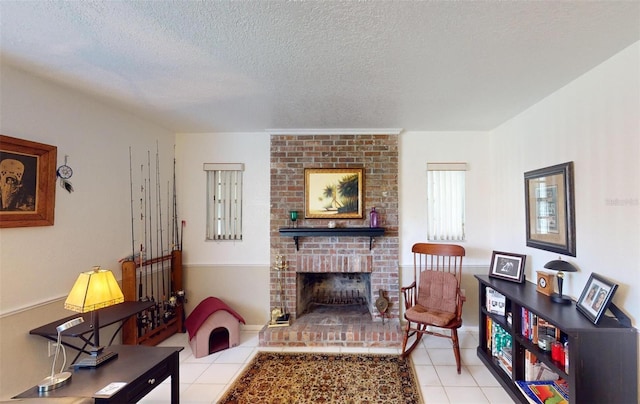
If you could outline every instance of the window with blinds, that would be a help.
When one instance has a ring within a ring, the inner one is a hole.
[[[465,237],[465,180],[467,167],[466,163],[427,163],[427,222],[428,226],[427,239],[431,241],[463,241]]]
[[[235,241],[242,240],[242,197],[244,164],[239,163],[227,164],[205,163],[204,168],[207,184],[207,208],[206,240],[230,240]]]

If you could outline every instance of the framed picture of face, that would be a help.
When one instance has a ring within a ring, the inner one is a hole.
[[[611,282],[598,274],[592,273],[576,304],[577,311],[579,311],[595,324],[599,322],[609,305],[618,286],[617,284]]]
[[[489,276],[514,282],[521,283],[524,281],[524,271],[526,259],[526,255],[516,254],[497,251],[493,251]]]
[[[11,137],[0,135],[0,228],[39,226],[54,225],[55,184],[56,180],[57,147]]]

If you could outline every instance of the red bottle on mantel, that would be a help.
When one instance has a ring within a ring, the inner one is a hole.
[[[371,211],[370,212],[370,228],[374,228],[378,227],[378,212],[377,212],[375,207],[372,207]]]

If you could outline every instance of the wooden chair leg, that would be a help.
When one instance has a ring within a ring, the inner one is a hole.
[[[410,322],[407,322],[407,326],[406,324],[403,340],[402,349],[402,353],[404,359],[404,355],[405,351],[409,336],[410,328]]]
[[[455,328],[451,330],[451,337],[453,344],[453,348],[456,361],[457,369],[458,374],[461,374],[461,359],[460,354],[459,341],[457,331]]]
[[[403,341],[402,351],[401,358],[406,358],[416,347],[419,343],[422,337],[423,333],[420,331],[424,329],[421,325],[417,325],[417,329],[413,329],[413,334],[416,334],[416,338],[415,340],[408,349],[406,347],[411,330],[411,324],[408,320]]]

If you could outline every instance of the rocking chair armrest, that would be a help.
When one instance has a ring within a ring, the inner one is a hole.
[[[456,317],[461,320],[462,314],[462,307],[465,301],[466,301],[465,290],[460,288],[458,288],[458,300],[456,310]]]
[[[401,293],[403,294],[405,306],[405,309],[408,309],[414,306],[415,302],[416,284],[415,280],[412,284],[406,287],[401,287]]]
[[[416,282],[414,281],[413,283],[406,287],[401,287],[401,291],[404,293],[405,290],[408,290],[416,287]]]

